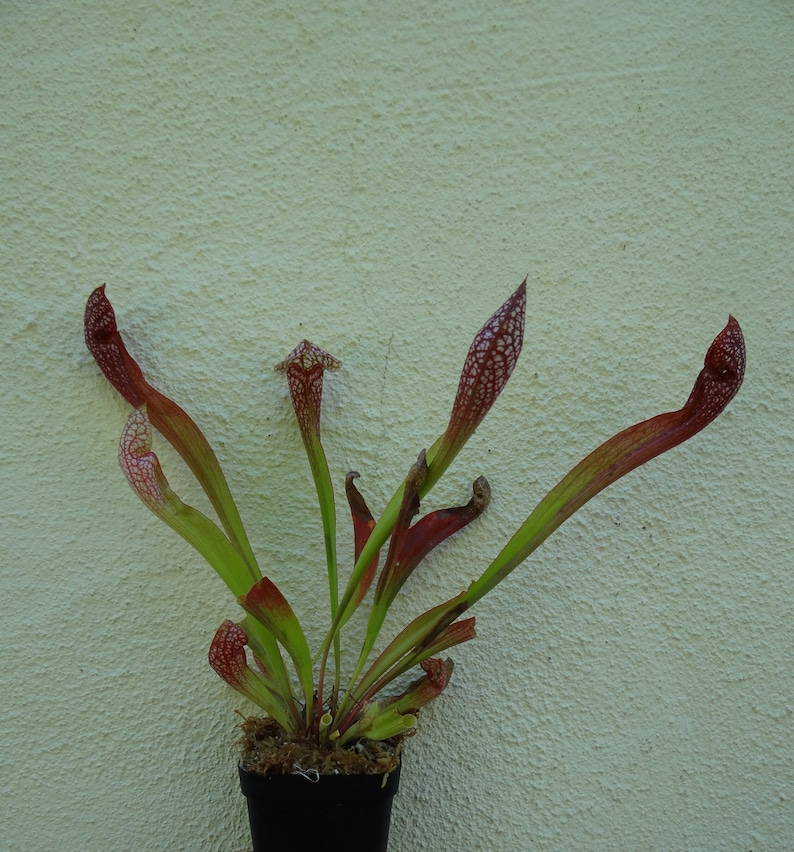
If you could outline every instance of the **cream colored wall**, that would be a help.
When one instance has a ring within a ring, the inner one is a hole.
[[[200,557],[138,504],[115,465],[116,444],[128,408],[103,382],[82,344],[81,309],[90,290],[105,280],[128,340],[153,381],[190,409],[218,450],[262,560],[317,638],[321,628],[321,552],[311,488],[284,385],[270,367],[305,335],[343,359],[345,369],[328,380],[324,434],[335,480],[355,466],[373,506],[380,507],[417,453],[443,430],[465,350],[483,319],[529,274],[526,348],[507,392],[427,505],[465,499],[473,476],[486,473],[495,494],[487,515],[413,579],[402,616],[463,588],[559,475],[614,430],[684,402],[708,344],[732,311],[744,326],[750,358],[745,386],[722,419],[689,445],[635,473],[585,508],[477,610],[479,639],[453,653],[458,665],[449,692],[421,718],[395,808],[391,850],[786,849],[794,835],[794,675],[791,478],[794,17],[788,2],[680,2],[313,3],[5,2],[0,6],[3,401],[0,422],[3,467],[0,595],[1,847],[11,850],[243,850],[249,840],[234,768],[235,708],[250,710],[205,664],[214,628],[237,607]],[[172,452],[158,447],[173,486],[188,500],[200,499]]]

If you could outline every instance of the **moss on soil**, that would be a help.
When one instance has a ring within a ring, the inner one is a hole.
[[[403,736],[384,741],[361,740],[346,747],[318,743],[315,739],[293,740],[274,720],[264,717],[247,717],[241,725],[243,734],[239,743],[241,750],[241,765],[243,769],[264,775],[291,774],[315,770],[320,774],[347,774],[351,775],[388,773],[395,770],[399,764]]]

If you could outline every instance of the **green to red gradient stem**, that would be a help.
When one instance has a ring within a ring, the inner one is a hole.
[[[340,369],[341,362],[308,340],[303,340],[275,369],[286,374],[294,410],[314,481],[321,515],[325,546],[331,617],[335,620],[338,610],[338,580],[336,546],[336,520],[334,492],[326,456],[321,442],[320,425],[324,371]],[[335,665],[335,688],[339,687],[341,659],[340,639],[338,631],[333,637]],[[322,667],[318,691],[318,712],[322,712],[325,660]]]
[[[484,573],[467,591],[466,600],[469,605],[480,599],[535,550],[547,537],[596,494],[631,471],[689,439],[706,427],[720,414],[738,391],[743,379],[746,359],[745,342],[738,322],[732,317],[708,349],[702,369],[684,406],[679,410],[659,415],[627,428],[606,441],[574,467],[542,500]]]
[[[85,340],[88,348],[107,379],[134,408],[146,407],[148,419],[177,451],[186,463],[202,487],[216,512],[232,544],[239,552],[247,565],[252,583],[262,577],[233,498],[220,465],[214,452],[200,429],[183,409],[148,383],[137,363],[128,352],[117,325],[114,311],[102,285],[94,290],[87,302],[84,319]]]

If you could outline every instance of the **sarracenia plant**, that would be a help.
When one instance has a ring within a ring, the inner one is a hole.
[[[589,499],[630,471],[695,435],[721,413],[742,384],[746,352],[740,326],[732,316],[708,349],[702,369],[683,408],[638,423],[614,435],[583,459],[545,496],[481,575],[451,599],[432,607],[396,633],[379,654],[373,653],[390,608],[408,578],[430,551],[479,516],[489,503],[490,488],[483,476],[474,481],[471,499],[464,505],[433,511],[416,520],[421,503],[492,407],[514,369],[522,347],[526,296],[526,280],[477,333],[466,357],[446,430],[416,461],[377,521],[356,486],[356,472],[346,475],[345,492],[352,518],[355,563],[339,595],[335,498],[320,432],[324,372],[338,369],[341,362],[305,339],[276,368],[284,373],[313,476],[321,512],[330,596],[330,626],[321,648],[313,654],[294,611],[271,577],[262,575],[217,456],[194,421],[181,407],[151,386],[125,346],[103,284],[89,296],[85,314],[85,342],[105,376],[133,408],[120,439],[119,462],[131,486],[145,504],[200,552],[226,583],[245,613],[238,623],[225,620],[212,641],[208,659],[217,674],[274,718],[291,736],[344,745],[361,738],[386,739],[414,727],[417,710],[444,691],[453,665],[438,655],[475,636],[474,617],[462,617]],[[220,524],[185,503],[171,489],[151,446],[153,426],[181,455],[207,495]],[[341,629],[367,600],[366,635],[350,672],[343,671]],[[397,678],[419,665],[425,672],[399,695],[383,698],[383,691]]]

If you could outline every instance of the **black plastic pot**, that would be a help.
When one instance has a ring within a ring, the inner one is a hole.
[[[387,775],[280,775],[264,776],[239,768],[241,788],[247,800],[254,852],[296,852],[324,850],[367,850],[373,852],[387,852],[392,800],[398,789],[400,767]]]

